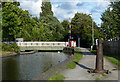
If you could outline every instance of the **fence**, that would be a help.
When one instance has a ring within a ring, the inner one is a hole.
[[[105,55],[113,56],[117,56],[117,58],[120,54],[120,40],[116,41],[104,41],[103,44],[103,51]]]

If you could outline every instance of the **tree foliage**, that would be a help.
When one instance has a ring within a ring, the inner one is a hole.
[[[102,18],[101,18],[103,22],[102,25],[102,27],[101,32],[105,35],[104,39],[108,40],[109,39],[119,39],[120,37],[120,23],[119,25],[120,21],[120,1],[118,2],[111,2],[111,4],[109,8],[102,14]]]
[[[90,15],[85,14],[81,13],[76,13],[74,17],[72,19],[71,23],[73,36],[76,37],[80,37],[81,39],[81,46],[88,47],[91,45],[92,41],[92,21],[93,21]],[[99,31],[95,22],[93,22],[94,31],[95,39],[100,37],[99,36],[98,33],[97,35],[98,31]]]
[[[71,30],[69,28],[70,24],[67,20],[63,20],[61,23],[64,29],[63,34],[64,38],[63,39],[64,41],[68,41],[68,40],[69,36],[68,38],[69,34],[69,30]]]
[[[17,33],[19,32],[19,27],[17,26],[19,26],[21,22],[19,16],[18,18],[19,8],[17,6],[20,4],[16,2],[9,2],[11,3],[7,2],[6,3],[4,2],[2,10],[3,11],[2,14],[3,18],[2,23],[3,35],[4,33],[3,38],[7,38],[12,39],[17,37]]]
[[[45,16],[52,15],[53,17],[53,12],[50,10],[52,10],[51,3],[49,2],[42,2],[42,8],[41,6],[42,12],[43,13],[40,13],[41,18],[43,16]]]
[[[49,36],[49,40],[53,41],[57,41],[63,39],[63,34],[62,34],[64,30],[63,26],[61,24],[56,17],[53,16],[53,13],[51,9],[51,5],[50,2],[42,2],[42,8],[41,6],[42,12],[41,14],[40,12],[40,22],[46,23],[47,26],[44,27],[47,28],[50,32],[51,33],[52,33],[50,37]]]
[[[42,8],[41,6],[42,11],[40,14],[40,19],[36,17],[32,17],[28,11],[26,10],[22,10],[20,7],[19,9],[20,3],[18,2],[6,2],[2,3],[2,17],[3,15],[2,26],[3,28],[1,32],[3,32],[3,40],[5,40],[10,41],[15,39],[16,38],[24,38],[25,41],[67,41],[68,37],[69,27],[70,23],[69,22],[65,20],[64,20],[61,24],[57,18],[53,16],[52,7],[50,2],[42,2]],[[92,39],[91,41],[92,27],[92,18],[88,15],[81,13],[76,13],[74,17],[71,22],[72,30],[72,36],[77,40],[78,37],[82,38],[81,39],[81,44],[83,45],[87,45],[87,47],[91,45]],[[95,22],[93,22],[94,26],[95,38],[99,38],[100,35],[98,33],[99,31],[97,26]]]
[[[18,2],[3,2],[2,5],[2,14],[3,18],[2,23],[2,31],[1,31],[3,34],[3,41],[7,40],[8,41],[14,40],[16,38],[24,38],[25,41],[55,41],[62,40],[63,36],[63,34],[62,34],[64,30],[63,26],[61,24],[56,17],[53,16],[53,12],[51,10],[51,6],[50,2],[43,2],[42,5],[41,10],[42,8],[42,13],[40,13],[40,17],[42,18],[38,19],[37,17],[32,17],[32,15],[30,15],[30,13],[26,10],[22,10],[20,7],[19,9],[20,3]]]

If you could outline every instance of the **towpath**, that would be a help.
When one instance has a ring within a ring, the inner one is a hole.
[[[85,48],[79,48],[84,55],[83,56],[83,57],[78,63],[76,67],[77,68],[71,69],[66,69],[60,72],[60,74],[64,75],[65,76],[65,80],[98,80],[96,79],[105,80],[118,80],[118,70],[116,70],[114,65],[109,62],[108,60],[104,59],[104,67],[107,71],[108,70],[112,72],[109,74],[102,74],[88,73],[87,70],[91,69],[95,69],[95,67],[96,55],[92,54],[90,51]]]

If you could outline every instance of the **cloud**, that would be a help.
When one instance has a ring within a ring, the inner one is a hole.
[[[55,4],[52,4],[52,9],[54,13],[54,16],[58,18],[61,23],[63,20],[69,20],[69,17],[70,19],[74,17],[74,15],[77,11],[76,10],[77,6],[76,8],[76,3],[72,4],[71,2],[63,2],[59,4],[59,2]]]
[[[71,9],[75,9],[76,7],[76,3],[66,2],[64,2],[57,7],[58,8],[60,8],[66,10]]]
[[[77,6],[84,6],[85,4],[85,2],[80,2],[75,5]]]
[[[81,13],[92,14],[93,18],[96,23],[100,23],[101,22],[100,18],[102,13],[103,13],[110,3],[103,0],[86,0],[88,1],[84,0],[77,0],[65,2],[65,0],[63,2],[61,1],[57,1],[59,2],[55,1],[51,2],[52,4],[52,11],[54,12],[54,16],[57,17],[60,22],[62,22],[64,20],[68,20],[69,18],[73,18],[75,14],[75,13],[79,12]],[[20,7],[25,10],[27,10],[34,16],[35,16],[39,17],[40,11],[41,13],[41,8],[42,0],[20,0],[21,7],[20,5]]]
[[[103,8],[97,7],[94,8],[90,10],[92,11],[89,12],[94,13],[102,13],[103,12]]]
[[[25,9],[23,10],[27,10],[33,15],[39,17],[39,15],[41,11],[42,0],[26,0],[22,1],[18,1],[20,2],[20,8]]]

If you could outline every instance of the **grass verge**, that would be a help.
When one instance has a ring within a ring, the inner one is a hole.
[[[102,80],[100,78],[96,78],[95,80]]]
[[[64,80],[65,77],[64,76],[59,74],[55,74],[55,75],[49,78],[48,80]]]
[[[107,56],[103,56],[113,64],[115,64],[117,69],[120,69],[120,60],[118,58]],[[95,54],[97,54],[96,50],[91,50],[89,51]]]
[[[79,62],[83,55],[81,53],[79,49],[75,48],[76,53],[75,51],[74,56],[72,56],[73,60],[72,62],[67,65],[68,66],[64,68],[66,69],[74,69],[76,67],[76,63],[74,62]],[[57,73],[56,74],[49,78],[48,80],[64,80],[66,78],[64,76]]]
[[[68,66],[64,68],[66,69],[74,69],[76,67],[76,63],[74,62],[79,62],[83,55],[81,53],[79,49],[75,48],[76,52],[74,54],[73,59],[74,59],[71,63],[67,65]]]
[[[96,55],[97,53],[97,51],[95,50],[91,50],[89,51]]]
[[[117,59],[117,58],[106,56],[104,56],[105,58],[109,60],[112,64],[115,64],[117,69],[120,69],[120,60]]]

